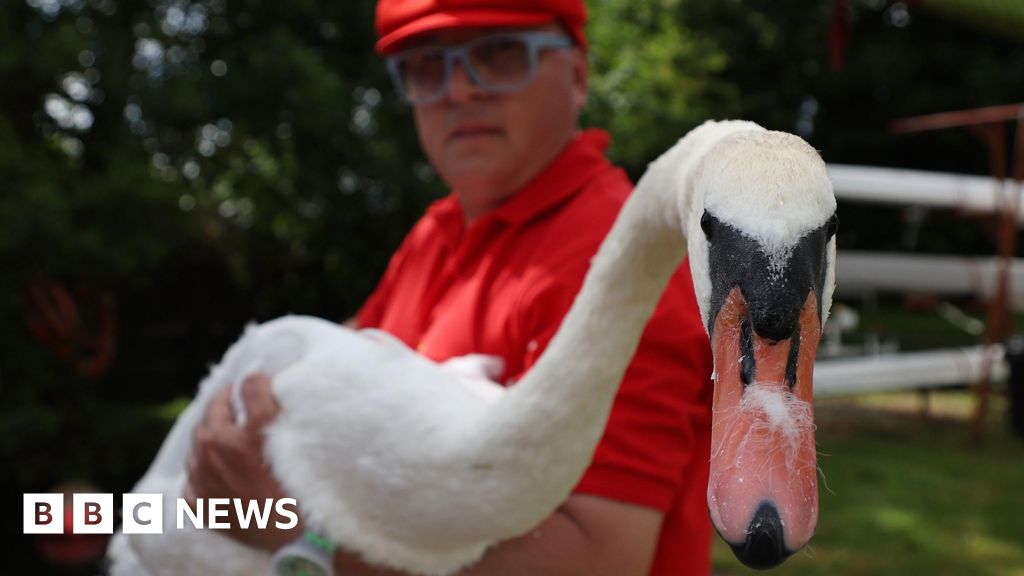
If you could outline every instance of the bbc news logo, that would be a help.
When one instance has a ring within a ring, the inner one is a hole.
[[[187,525],[192,528],[221,530],[230,528],[232,515],[241,529],[266,529],[274,512],[280,518],[272,523],[279,529],[292,529],[298,524],[298,509],[296,500],[291,498],[255,500],[220,498],[196,499],[194,506],[181,497],[175,500],[175,528],[181,531]],[[105,493],[77,493],[72,495],[72,534],[110,534],[114,533],[117,511],[114,506],[114,495]],[[65,509],[66,495],[59,493],[25,493],[23,497],[23,534],[63,534],[65,530]],[[162,494],[123,494],[121,499],[122,531],[127,534],[158,534],[164,532],[164,500]]]

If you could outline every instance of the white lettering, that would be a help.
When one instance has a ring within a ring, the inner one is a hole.
[[[277,529],[291,529],[296,527],[298,523],[297,502],[294,498],[284,498],[277,501],[275,505],[275,509],[280,516],[284,516],[291,519],[287,522],[278,521],[274,523]],[[289,510],[286,506],[290,505],[295,510]]]
[[[272,499],[265,499],[261,509],[258,505],[258,501],[254,500],[246,500],[247,504],[243,511],[243,500],[236,497],[233,501],[240,528],[244,529],[248,529],[253,517],[255,517],[256,527],[260,529],[266,529],[270,514],[272,503]]]
[[[225,518],[229,516],[230,499],[224,498],[212,498],[207,500],[209,504],[208,511],[208,527],[211,529],[230,529],[230,523],[218,520],[218,518]]]
[[[290,530],[299,524],[298,504],[294,498],[252,500],[237,498],[197,498],[191,503],[183,498],[175,498],[175,529],[229,529],[234,525],[233,516],[241,529],[267,529],[272,518],[276,529]],[[125,534],[158,534],[164,532],[164,495],[157,493],[135,494],[127,493],[122,495],[121,510],[122,529]],[[113,507],[113,494],[73,494],[73,515],[73,533],[112,534],[117,510]],[[65,494],[23,494],[23,532],[27,534],[38,533],[63,533],[63,513]]]
[[[204,503],[203,499],[196,499],[196,507],[194,512],[185,499],[178,498],[176,502],[176,527],[180,530],[184,529],[184,517],[186,514],[189,518],[193,528],[202,529],[204,526]]]

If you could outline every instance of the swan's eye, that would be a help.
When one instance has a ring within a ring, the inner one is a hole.
[[[710,242],[712,238],[713,219],[706,211],[702,216],[700,224],[706,238]]]
[[[829,240],[837,233],[839,223],[837,214],[834,213],[829,220],[827,224],[826,235],[826,239]]]

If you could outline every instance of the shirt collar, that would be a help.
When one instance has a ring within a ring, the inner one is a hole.
[[[574,196],[582,190],[584,184],[596,175],[611,166],[605,156],[605,152],[610,142],[610,137],[606,131],[595,129],[589,129],[578,134],[552,162],[520,190],[494,211],[493,216],[497,219],[515,224],[529,221],[552,207]]]

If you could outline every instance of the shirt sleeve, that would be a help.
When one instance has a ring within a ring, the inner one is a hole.
[[[705,465],[709,454],[696,454],[705,447],[700,436],[710,427],[711,375],[712,367],[709,343],[701,323],[688,266],[684,264],[673,277],[644,332],[637,352],[627,370],[614,402],[604,435],[597,448],[591,465],[577,486],[576,491],[668,511],[681,488],[695,458]],[[527,345],[524,371],[534,364],[558,328],[578,289],[569,282],[540,283],[526,306],[523,329],[532,345]]]
[[[425,227],[426,217],[420,219],[403,239],[397,250],[393,253],[385,270],[376,287],[356,313],[357,327],[362,328],[379,328],[384,321],[384,315],[389,306],[397,285],[401,282],[401,278],[404,271],[406,262],[422,242]]]
[[[391,258],[383,276],[376,287],[361,307],[356,314],[356,325],[360,328],[375,328],[381,324],[383,313],[387,305],[394,282],[394,278],[398,275],[404,257],[400,248]]]
[[[392,256],[377,286],[355,315],[358,328],[380,328],[394,319],[396,299],[408,299],[411,293],[422,299],[423,278],[417,283],[417,275],[422,276],[423,261],[433,262],[439,259],[446,249],[446,240],[452,233],[446,230],[441,221],[452,221],[452,208],[457,206],[453,199],[446,198],[435,202],[427,209],[427,213],[414,224]],[[394,334],[401,338],[402,334]]]

